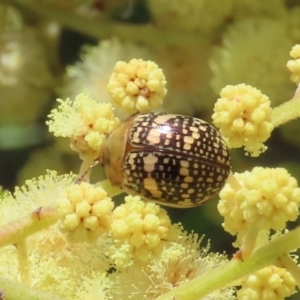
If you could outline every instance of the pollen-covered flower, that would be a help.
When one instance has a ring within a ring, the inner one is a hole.
[[[81,161],[78,161],[78,157],[70,147],[69,145],[69,141],[65,139],[56,139],[44,147],[39,147],[35,149],[31,150],[25,164],[23,164],[17,175],[17,184],[20,185],[24,183],[28,178],[37,177],[41,175],[45,174],[47,169],[51,169],[55,170],[59,174],[63,174],[69,172],[70,170],[75,173],[78,171],[78,166]]]
[[[296,293],[296,282],[292,275],[285,269],[274,266],[269,266],[262,269],[247,277],[242,285],[242,287],[237,293],[237,299],[240,300],[256,299],[265,300],[281,300],[285,299],[295,293]]]
[[[113,212],[111,231],[112,238],[115,244],[112,247],[110,255],[115,264],[121,267],[131,264],[133,259],[144,263],[149,261],[153,256],[161,251],[166,242],[174,240],[178,237],[179,231],[177,227],[171,224],[170,218],[168,217],[167,212],[158,205],[153,202],[144,202],[137,196],[130,196],[130,195],[125,198],[125,203],[116,208]]]
[[[258,88],[270,98],[273,106],[279,105],[284,101],[289,99],[294,90],[293,84],[288,77],[288,72],[285,65],[288,59],[288,53],[297,40],[299,40],[299,27],[300,23],[299,12],[293,14],[293,9],[280,13],[280,17],[274,18],[265,17],[268,12],[264,8],[264,16],[259,16],[255,15],[249,18],[249,9],[244,7],[248,17],[243,16],[239,21],[233,22],[228,28],[222,38],[222,44],[215,47],[215,51],[212,51],[210,62],[213,74],[211,84],[216,94],[226,85],[231,84],[247,83]],[[263,1],[267,7],[272,2],[272,7],[273,11],[277,5],[275,1]]]
[[[12,5],[6,5],[1,0],[0,7],[0,17],[1,21],[0,32],[0,92],[1,96],[0,107],[0,126],[9,124],[28,125],[38,120],[50,101],[50,92],[54,82],[49,65],[46,58],[45,46],[42,42],[43,40],[36,29],[27,25],[23,22],[21,14]]]
[[[214,107],[213,122],[220,130],[221,134],[227,139],[231,147],[236,148],[244,146],[246,151],[251,153],[252,156],[257,156],[267,148],[263,144],[270,136],[273,129],[273,126],[271,122],[272,111],[268,97],[264,95],[257,89],[244,84],[238,84],[240,85],[233,86],[229,85],[222,89],[220,94],[221,98],[218,99]]]
[[[114,300],[114,299],[111,295],[111,291],[113,291],[115,287],[113,286],[115,286],[114,282],[110,280],[106,273],[94,272],[89,276],[85,276],[84,280],[83,280],[82,284],[78,285],[78,290],[74,299],[75,300],[86,300],[97,299]]]
[[[67,67],[65,76],[62,85],[59,89],[59,93],[62,98],[71,97],[69,98],[74,98],[80,93],[88,93],[96,102],[111,102],[110,96],[107,90],[107,84],[117,61],[128,61],[136,57],[146,59],[150,59],[149,49],[140,45],[125,41],[121,41],[116,38],[111,38],[109,39],[101,40],[98,45],[90,46],[84,46],[81,52],[80,60],[73,65]],[[117,117],[128,117],[127,113],[120,109],[116,108],[115,113]],[[110,3],[113,1],[107,1]]]
[[[113,101],[116,105],[120,106],[125,110],[131,113],[141,112],[145,112],[161,105],[164,97],[167,93],[165,76],[160,68],[152,61],[145,61],[141,59],[133,59],[128,62],[120,61],[116,63],[114,71],[109,80],[108,85],[108,90],[111,95]]]
[[[290,56],[294,59],[293,60],[289,60],[287,64],[287,68],[289,69],[292,74],[291,76],[291,80],[297,84],[300,83],[300,44],[298,44],[294,46],[290,52]]]
[[[178,113],[188,115],[194,115],[196,111],[212,111],[215,100],[215,94],[210,86],[211,70],[207,63],[212,51],[212,46],[210,41],[208,41],[207,36],[197,37],[198,45],[188,45],[184,43],[179,45],[158,45],[154,48],[155,60],[161,68],[162,68],[167,79],[168,87],[168,92],[163,102],[163,110],[172,113]]]
[[[209,246],[200,246],[202,239],[198,235],[193,233],[189,234],[181,230],[181,235],[175,242],[171,242],[166,245],[158,257],[149,261],[148,263],[142,266],[138,264],[134,264],[127,269],[127,272],[122,272],[114,274],[112,278],[116,285],[113,291],[114,299],[128,299],[132,298],[153,300],[162,295],[170,291],[184,283],[192,280],[202,275],[221,264],[226,263],[227,259],[221,254],[209,252]],[[216,290],[202,299],[234,300],[234,289],[225,288],[221,290]]]
[[[12,193],[3,194],[3,198],[0,198],[0,212],[1,210],[0,226],[6,225],[8,223],[18,220],[20,220],[27,215],[32,213],[38,209],[44,207],[55,207],[57,202],[56,202],[60,195],[65,189],[73,184],[76,179],[76,175],[72,174],[59,175],[54,171],[50,171],[48,170],[46,175],[26,181],[24,186],[16,187],[15,191]]]
[[[251,172],[247,171],[243,173],[233,173],[237,182],[229,181],[224,187],[220,193],[220,200],[218,206],[219,213],[224,217],[224,221],[223,226],[226,231],[233,235],[238,234],[239,237],[243,237],[247,231],[251,226],[255,226],[261,230],[281,230],[285,228],[287,222],[296,220],[299,213],[300,195],[300,189],[295,178],[290,175],[284,168],[269,168],[255,167]]]
[[[97,187],[85,182],[79,183],[81,184],[71,186],[64,191],[66,192],[62,194],[58,202],[58,211],[60,214],[62,219],[60,225],[62,231],[67,233],[68,237],[73,241],[77,242],[81,242],[85,241],[90,242],[94,241],[110,228],[111,220],[111,212],[114,206],[111,198],[107,197],[107,193],[101,187]]]
[[[58,108],[52,110],[49,116],[50,120],[46,122],[49,127],[49,131],[54,133],[55,136],[68,137],[71,141],[71,146],[73,150],[77,151],[82,159],[88,156],[90,157],[97,158],[101,146],[106,136],[112,132],[120,123],[119,119],[114,116],[112,104],[106,103],[98,103],[85,94],[79,94],[73,102],[69,99],[65,100],[57,99],[60,104]]]
[[[96,292],[100,298],[105,291],[109,289],[109,282],[102,276],[105,271],[109,269],[108,259],[103,254],[106,248],[107,241],[101,238],[95,243],[71,243],[58,229],[57,223],[26,238],[26,240],[29,268],[29,276],[26,282],[20,282],[20,275],[25,271],[20,269],[20,260],[22,260],[21,264],[27,261],[25,257],[20,258],[17,253],[15,245],[11,245],[0,248],[0,278],[10,282],[10,288],[21,286],[22,291],[27,290],[28,297],[16,291],[16,299],[58,299],[73,300],[96,299]],[[38,294],[46,292],[50,296],[44,297],[33,296],[37,290]],[[1,282],[1,290],[5,291],[2,281]],[[108,296],[104,299],[110,299]],[[96,283],[98,288],[96,290]]]

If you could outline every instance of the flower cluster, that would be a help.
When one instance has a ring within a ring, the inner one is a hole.
[[[209,203],[204,207],[194,208],[168,215],[169,208],[163,209],[156,203],[141,199],[138,186],[132,186],[137,195],[122,196],[128,179],[136,178],[145,185],[161,172],[163,185],[165,177],[172,178],[168,187],[162,187],[167,192],[187,185],[175,179],[174,172],[189,173],[187,169],[175,167],[182,154],[195,172],[184,178],[197,188],[202,181],[208,192],[213,187],[214,173],[222,170],[222,152],[208,134],[203,134],[204,149],[212,153],[212,161],[203,155],[195,160],[195,153],[183,154],[179,140],[187,134],[185,129],[176,133],[174,149],[167,151],[172,160],[163,157],[166,150],[159,147],[138,146],[131,142],[143,128],[134,123],[129,115],[158,109],[170,114],[174,112],[208,120],[214,106],[213,121],[231,149],[243,147],[248,155],[257,156],[267,149],[266,143],[274,128],[300,117],[300,2],[292,0],[222,0],[195,0],[149,1],[127,0],[41,0],[38,5],[29,0],[13,0],[0,3],[0,178],[10,179],[10,173],[20,178],[19,168],[5,170],[10,164],[1,150],[36,144],[47,147],[35,147],[26,160],[27,172],[20,181],[41,174],[49,167],[56,170],[27,181],[13,192],[0,190],[0,299],[123,300],[127,299],[168,300],[182,299],[197,300],[282,300],[296,292],[296,286],[300,287],[299,257],[291,253],[300,247],[300,226],[289,231],[290,222],[299,217],[300,191],[297,181],[297,168],[292,151],[288,162],[276,161],[276,165],[285,165],[294,177],[282,168],[246,168],[255,160],[239,156],[240,151],[231,150],[233,172],[226,178],[217,209],[223,218],[223,229],[234,236],[237,252],[229,259],[223,254],[212,252],[197,232],[212,232],[212,246],[218,246],[217,239],[224,239],[213,230],[210,222],[216,221]],[[66,45],[63,37],[70,35],[65,26],[95,39],[91,45],[83,45],[79,61],[67,67],[65,63],[72,63],[77,47]],[[49,115],[47,125],[55,137],[65,137],[66,145],[59,139],[48,140],[39,121],[45,119],[44,113],[55,93],[61,98]],[[290,124],[278,130],[273,138],[285,139],[283,132],[287,129],[288,143],[298,147],[297,128],[287,128]],[[171,166],[163,171],[161,164],[152,164],[158,151],[162,158],[158,161]],[[78,168],[78,162],[81,168],[75,174],[58,175]],[[137,152],[147,153],[147,159],[139,159]],[[184,231],[185,225],[193,225],[193,232]],[[209,169],[203,182],[204,164]],[[216,97],[222,88],[220,99],[214,105]],[[107,180],[98,179],[101,171]],[[172,223],[173,217],[184,223]],[[273,162],[278,156],[271,153]],[[271,151],[279,149],[279,142]],[[168,96],[165,75],[168,79]],[[12,165],[20,165],[19,159]],[[62,60],[58,55],[63,50]]]
[[[61,230],[66,233],[71,240],[77,242],[82,242],[84,241],[93,242],[110,228],[111,218],[110,214],[114,206],[111,198],[107,197],[107,193],[100,187],[95,188],[94,186],[85,182],[83,182],[78,185],[74,185],[67,188],[58,201],[58,212],[60,213],[62,220],[60,226]]]
[[[231,147],[236,148],[244,146],[246,151],[251,153],[252,156],[257,156],[267,148],[262,144],[269,138],[273,128],[271,121],[272,111],[268,97],[264,95],[258,90],[250,86],[244,84],[240,84],[236,86],[229,85],[222,89],[220,97],[215,104],[214,111],[212,118],[215,125],[219,128],[221,133],[227,140]]]
[[[0,212],[1,210],[0,226],[5,225],[19,218],[23,218],[27,215],[32,213],[42,207],[56,207],[57,199],[59,199],[60,195],[67,187],[72,186],[77,176],[73,174],[67,174],[58,176],[57,172],[48,170],[46,175],[26,181],[24,185],[20,187],[17,187],[13,193],[4,193],[2,198],[0,200]]]
[[[94,298],[117,299],[143,298],[151,299],[168,299],[191,295],[191,299],[235,299],[235,289],[227,287],[238,281],[243,285],[237,294],[239,300],[254,298],[262,300],[272,298],[280,300],[294,293],[296,284],[300,282],[298,269],[288,254],[292,247],[271,255],[268,266],[265,262],[267,256],[261,246],[267,247],[267,242],[272,243],[282,235],[288,221],[295,221],[299,213],[300,191],[297,182],[285,169],[256,167],[251,171],[231,175],[220,194],[218,209],[224,219],[223,228],[237,238],[235,245],[241,249],[230,263],[223,255],[208,252],[208,247],[200,248],[198,235],[185,232],[181,224],[172,224],[166,210],[153,202],[145,202],[138,196],[127,195],[124,203],[115,208],[110,196],[114,194],[113,187],[103,182],[97,185],[86,182],[83,175],[77,181],[73,175],[58,176],[51,172],[44,178],[28,181],[26,186],[16,190],[15,194],[5,194],[0,204],[5,215],[0,222],[0,246],[7,246],[0,250],[0,276],[16,283],[19,272],[23,285],[36,287],[43,293],[50,292],[66,299],[89,299]],[[244,84],[224,87],[214,109],[213,120],[232,147],[243,147],[255,157],[266,148],[262,145],[273,131],[272,112],[269,99],[258,90]],[[71,147],[78,152],[82,159],[88,158],[83,165],[100,156],[99,152],[108,135],[113,139],[113,132],[121,122],[114,116],[112,104],[98,103],[85,94],[80,94],[72,101],[59,99],[60,106],[52,111],[48,123],[50,131],[56,136],[68,137],[71,141]],[[108,89],[114,101],[129,112],[146,111],[161,104],[166,92],[164,75],[154,62],[133,59],[128,63],[118,62],[108,84]],[[252,256],[256,271],[249,276],[249,261]],[[281,263],[280,267],[271,265],[277,260]],[[9,215],[10,210],[16,210],[16,215]],[[6,281],[0,285],[7,291]],[[48,299],[46,293],[40,299]],[[7,263],[8,259],[12,262],[9,268]],[[204,282],[204,288],[197,283]],[[290,264],[291,268],[284,269]]]
[[[240,300],[254,299],[267,300],[271,299],[274,300],[281,300],[286,298],[290,296],[296,292],[295,288],[296,284],[295,280],[292,276],[286,269],[273,266],[269,266],[258,271],[251,275],[246,278],[242,288],[237,292],[237,299]]]
[[[300,44],[298,44],[294,46],[290,52],[290,56],[294,59],[293,60],[289,60],[287,64],[287,68],[289,69],[292,74],[291,76],[291,80],[297,84],[299,84],[300,82]]]
[[[46,176],[30,181],[13,195],[17,198],[12,200],[12,195],[7,195],[0,202],[0,208],[6,208],[7,217],[0,231],[0,246],[10,232],[19,252],[17,257],[15,246],[9,245],[0,249],[0,277],[5,277],[8,281],[16,282],[20,272],[25,286],[34,286],[41,292],[33,293],[35,299],[49,299],[47,292],[66,300],[73,299],[79,300],[102,296],[106,299],[127,299],[139,295],[147,295],[147,299],[155,299],[163,294],[173,290],[174,286],[178,286],[206,273],[227,261],[224,255],[208,253],[208,246],[200,248],[198,235],[185,233],[181,225],[172,224],[165,210],[154,203],[145,203],[137,196],[127,196],[124,203],[113,210],[113,203],[104,190],[85,182],[74,184],[75,176],[58,176],[52,171]],[[42,230],[39,224],[44,218],[42,209],[48,207],[56,208],[57,212],[53,216],[53,222]],[[225,288],[211,293],[211,297],[234,300],[234,288]],[[31,217],[31,232],[28,231],[27,218],[16,219],[22,210]],[[26,236],[28,245],[22,251],[22,240]],[[33,299],[23,290],[19,293],[26,299]],[[8,212],[18,208],[18,215],[11,216]],[[1,287],[7,291],[6,281],[1,280]],[[6,223],[15,219],[13,226]],[[37,226],[40,230],[34,235],[28,236],[36,231]],[[30,274],[25,271],[30,263]],[[112,267],[117,271],[112,273],[109,271]],[[132,285],[132,279],[136,279],[136,285]],[[37,211],[33,215],[31,209]]]
[[[94,159],[97,158],[102,144],[106,136],[112,132],[120,123],[119,119],[114,116],[112,104],[106,103],[98,103],[85,94],[79,94],[74,101],[68,99],[64,101],[60,99],[56,100],[61,104],[58,108],[52,110],[50,115],[48,116],[50,119],[47,123],[50,132],[53,132],[56,137],[66,137],[70,138],[72,149],[78,152],[81,158],[90,157]]]
[[[48,90],[54,83],[49,64],[46,58],[47,55],[37,30],[30,26],[24,26],[21,14],[13,6],[0,5],[0,18],[2,22],[0,29],[0,90],[2,99],[0,102],[0,126],[11,124],[24,126],[33,123],[40,118],[40,114],[47,106],[50,99]],[[28,103],[30,103],[30,109],[28,109]],[[21,112],[20,114],[15,112]]]
[[[74,98],[81,93],[87,93],[97,102],[108,102],[112,101],[106,87],[115,65],[116,61],[128,61],[135,57],[139,57],[145,59],[149,57],[148,51],[143,46],[128,42],[122,41],[116,38],[111,38],[113,39],[101,40],[98,45],[92,46],[85,46],[81,53],[81,60],[72,65],[68,66],[66,72],[63,83],[59,90],[59,94],[63,98],[69,97]],[[116,108],[115,113],[119,118],[125,116],[124,110]]]
[[[180,233],[176,226],[172,225],[166,211],[156,204],[152,202],[145,203],[137,196],[127,196],[125,199],[125,204],[119,206],[114,210],[111,227],[111,233],[115,244],[111,250],[111,257],[118,266],[125,266],[132,263],[132,259],[144,262],[151,260],[155,255],[160,253],[166,241],[175,241]]]
[[[222,37],[223,43],[214,48],[210,57],[210,63],[213,74],[211,84],[216,94],[227,84],[233,84],[246,83],[255,87],[267,94],[272,101],[273,106],[281,104],[284,100],[289,98],[294,89],[288,77],[287,71],[285,67],[288,52],[298,39],[296,38],[292,28],[297,28],[297,35],[300,35],[298,30],[300,23],[299,12],[292,9],[288,12],[282,9],[282,1],[265,1],[262,4],[252,0],[247,2],[248,6],[252,2],[252,7],[245,8],[244,3],[237,4],[237,9],[241,8],[245,11],[240,17],[238,21],[234,22],[233,26],[228,26]],[[251,15],[250,11],[254,9],[261,12],[263,16]],[[266,17],[267,14],[274,14],[278,8],[277,17]],[[274,2],[280,3],[280,9]],[[269,34],[273,32],[277,34]]]
[[[109,80],[107,88],[112,97],[112,101],[118,106],[120,106],[125,110],[131,113],[142,112],[148,111],[161,105],[163,99],[167,92],[166,87],[166,81],[162,71],[153,61],[144,61],[140,59],[131,59],[128,63],[120,61],[116,63],[114,71]]]
[[[174,242],[166,243],[159,256],[154,257],[147,264],[133,264],[127,271],[114,274],[113,278],[117,287],[114,294],[115,298],[124,297],[121,299],[129,299],[133,294],[138,300],[143,298],[151,300],[157,299],[159,296],[171,291],[176,287],[188,282],[208,272],[219,265],[225,263],[227,260],[223,254],[209,253],[209,246],[199,246],[203,243],[202,238],[199,238],[197,234],[191,234],[181,231],[180,237]],[[202,299],[235,300],[235,290],[231,288],[216,290]],[[118,286],[122,287],[122,293],[118,290]]]
[[[220,200],[218,206],[219,213],[224,217],[224,221],[223,226],[226,231],[233,235],[238,235],[238,241],[237,245],[240,245],[242,240],[253,225],[260,230],[283,230],[286,226],[286,222],[296,220],[299,214],[300,196],[300,189],[295,178],[290,175],[284,168],[269,168],[255,167],[251,172],[247,171],[243,173],[233,173],[234,180],[229,181],[220,193]]]

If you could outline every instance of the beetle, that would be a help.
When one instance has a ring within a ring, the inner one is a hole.
[[[146,200],[152,200],[162,205],[180,208],[194,207],[202,204],[220,191],[229,175],[231,167],[228,149],[220,133],[210,124],[200,119],[183,115],[151,112],[135,114],[127,119],[106,138],[100,151],[99,162],[103,165],[107,177],[112,184],[119,187],[129,194],[137,195]]]

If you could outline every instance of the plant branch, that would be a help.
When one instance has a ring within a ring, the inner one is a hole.
[[[11,244],[17,244],[25,239],[29,236],[43,229],[48,227],[56,222],[58,218],[58,212],[53,208],[47,208],[43,207],[28,215],[23,218],[10,223],[0,229],[0,247],[2,247]]]
[[[300,117],[300,97],[298,96],[297,98],[293,98],[290,100],[278,106],[273,109],[272,118],[272,123],[274,127],[278,127],[283,124]]]
[[[98,39],[116,36],[122,39],[135,42],[142,42],[154,44],[195,45],[199,45],[201,42],[201,38],[197,34],[189,32],[181,32],[177,30],[164,32],[157,29],[151,25],[135,25],[124,23],[119,23],[110,19],[97,17],[97,18],[89,16],[89,17],[82,16],[71,10],[64,10],[61,8],[50,5],[44,2],[33,0],[15,0],[13,1],[16,5],[27,9],[45,18],[56,21],[61,24],[61,25]]]
[[[29,275],[29,266],[27,249],[27,245],[26,240],[22,240],[24,241],[19,241],[17,245],[16,246],[17,255],[19,264],[19,269],[21,276],[22,282],[25,284],[29,284],[30,280]]]
[[[0,277],[0,286],[2,294],[4,295],[4,299],[15,300],[25,299],[28,300],[64,300],[59,297],[47,293],[41,292],[31,288],[25,286],[18,282],[13,282],[7,279]]]

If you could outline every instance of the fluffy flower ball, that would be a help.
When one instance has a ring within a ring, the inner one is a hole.
[[[258,271],[248,277],[242,286],[242,287],[237,293],[237,300],[244,300],[252,299],[269,300],[269,299],[276,300],[281,300],[286,298],[290,296],[296,292],[295,288],[296,284],[295,280],[292,276],[287,270],[283,268],[279,268],[275,266],[269,266]]]
[[[81,158],[83,159],[88,156],[90,157],[97,158],[102,144],[106,136],[112,132],[120,123],[119,119],[114,116],[112,104],[106,103],[98,103],[85,94],[79,94],[74,101],[68,99],[64,101],[60,99],[56,100],[61,104],[57,108],[52,110],[50,115],[47,116],[51,119],[46,122],[49,127],[49,131],[54,133],[55,137],[68,137],[71,141],[71,148],[79,153]]]
[[[153,108],[160,106],[167,91],[166,88],[166,82],[165,77],[161,69],[152,61],[145,61],[141,59],[132,59],[128,63],[121,61],[117,62],[115,66],[114,71],[109,80],[108,85],[108,90],[111,95],[113,101],[116,105],[120,106],[129,113],[144,112],[148,111]]]
[[[128,61],[133,58],[137,57],[145,59],[150,57],[149,51],[146,47],[127,41],[121,41],[117,38],[110,38],[101,41],[99,44],[92,46],[91,45],[83,47],[80,55],[80,60],[74,64],[67,67],[63,83],[59,91],[59,95],[63,98],[69,97],[74,98],[80,93],[88,93],[96,102],[111,102],[110,96],[106,87],[115,65],[116,61]],[[129,116],[122,109],[116,108],[115,115],[123,119]],[[108,0],[105,5],[117,2]]]
[[[258,90],[248,85],[240,84],[235,86],[229,85],[222,89],[220,94],[221,98],[218,99],[214,107],[213,122],[220,130],[221,134],[227,139],[231,147],[236,148],[244,146],[246,151],[249,152],[253,156],[257,156],[267,148],[263,144],[270,136],[273,126],[271,122],[272,112],[269,99]]]
[[[272,105],[276,106],[288,99],[293,92],[294,87],[288,77],[288,72],[285,66],[288,59],[288,53],[297,40],[299,40],[299,11],[295,11],[290,9],[280,13],[278,9],[277,1],[266,1],[255,1],[255,3],[263,2],[263,5],[258,4],[256,9],[247,1],[234,1],[239,3],[234,11],[234,15],[237,16],[235,11],[240,10],[239,20],[232,23],[223,34],[221,46],[217,45],[212,53],[210,60],[210,64],[213,73],[211,84],[217,94],[222,88],[228,84],[237,84],[241,82],[247,83],[258,88],[268,95],[272,101]],[[267,9],[262,9],[258,6],[268,6],[272,6],[272,14],[276,11],[280,14],[275,18],[266,17],[270,12],[270,7]],[[249,11],[261,13],[252,16]],[[254,0],[250,1],[254,4]]]
[[[65,232],[67,232],[69,238],[76,242],[93,241],[109,229],[111,221],[111,212],[114,206],[111,198],[107,197],[107,193],[100,187],[95,188],[94,186],[83,181],[80,185],[74,185],[68,188],[62,196],[58,203],[58,210],[61,216],[61,221],[60,228]]]
[[[23,22],[22,15],[17,8],[11,5],[6,5],[2,0],[0,3],[0,18],[1,22],[0,31],[0,91],[1,95],[0,106],[0,126],[13,125],[25,126],[36,122],[40,120],[51,98],[50,94],[54,84],[54,80],[49,62],[47,50],[45,52],[45,40],[41,39],[39,29],[27,25]]]
[[[300,44],[298,44],[294,46],[290,52],[290,56],[294,59],[293,60],[289,60],[287,64],[287,68],[289,69],[292,74],[291,76],[291,80],[297,84],[299,84],[300,82]]]
[[[73,174],[58,175],[56,171],[47,170],[47,174],[39,177],[27,180],[23,186],[17,187],[13,193],[3,191],[3,198],[0,199],[0,212],[1,210],[0,226],[4,226],[19,219],[21,221],[29,215],[42,208],[51,208],[56,206],[57,200],[63,191],[73,184],[77,177]]]
[[[130,263],[131,258],[141,262],[149,262],[155,253],[159,253],[166,241],[175,240],[178,236],[179,232],[177,228],[172,225],[166,211],[153,202],[144,202],[137,196],[132,196],[130,195],[125,198],[125,204],[119,206],[114,210],[112,219],[111,230],[112,237],[115,243],[112,249],[111,257],[118,266],[125,266]]]
[[[187,0],[183,2],[179,0],[168,1],[152,0],[148,3],[153,17],[156,28],[167,30],[173,29],[178,32],[189,31],[211,32],[220,26],[232,11],[234,4],[234,0],[223,0],[221,5],[219,5],[213,1],[207,0]]]
[[[218,209],[220,213],[224,218],[223,226],[226,231],[233,235],[238,233],[240,237],[244,236],[250,226],[257,226],[257,228],[269,230],[271,229],[278,230],[285,229],[287,221],[295,221],[299,213],[298,209],[300,201],[300,189],[295,178],[290,175],[284,168],[269,168],[255,167],[251,172],[247,171],[243,173],[235,173],[234,176],[237,182],[229,181],[224,187],[220,193],[220,200],[218,205]]]
[[[200,276],[205,277],[205,273],[227,262],[225,255],[211,252],[208,246],[202,246],[202,238],[200,238],[194,233],[189,233],[182,231],[179,239],[166,245],[158,257],[151,260],[146,265],[134,264],[124,272],[116,272],[110,277],[113,281],[115,287],[113,292],[116,292],[114,299],[118,299],[117,295],[123,299],[141,299],[154,300],[184,283],[192,280]],[[227,287],[219,290],[215,290],[201,299],[205,300],[236,300],[234,288]],[[121,289],[121,295],[117,293]]]

